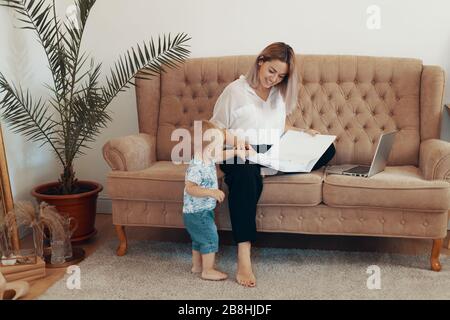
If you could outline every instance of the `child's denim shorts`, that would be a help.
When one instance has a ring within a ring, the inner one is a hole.
[[[214,219],[214,210],[206,210],[193,213],[183,213],[184,224],[192,240],[192,249],[198,251],[202,254],[214,253],[218,251],[218,237],[217,228]]]

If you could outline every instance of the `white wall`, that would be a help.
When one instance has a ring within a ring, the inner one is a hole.
[[[448,73],[450,69],[450,2],[446,0],[423,1],[419,0],[360,0],[324,1],[286,0],[271,1],[265,0],[98,0],[93,10],[87,27],[83,47],[98,60],[103,62],[105,70],[128,47],[158,34],[184,32],[191,36],[192,57],[197,57],[248,54],[255,55],[266,45],[275,41],[286,41],[299,53],[338,54],[408,57],[421,58],[425,64],[441,65]],[[14,29],[7,9],[0,7],[0,70],[13,79],[23,81],[37,96],[46,94],[40,83],[51,79],[45,64],[43,53],[30,32]],[[50,152],[23,141],[21,137],[3,128],[14,195],[16,199],[26,199],[32,186],[41,182],[58,179],[59,169]],[[108,169],[101,155],[101,147],[109,138],[138,132],[134,93],[132,90],[123,94],[111,104],[110,109],[113,113],[113,122],[102,134],[87,155],[79,159],[75,169],[80,179],[92,179],[104,184]],[[371,5],[378,5],[381,10],[381,30],[369,30],[366,25],[368,15],[365,10]],[[71,0],[58,0],[59,12],[64,13]],[[448,138],[450,134],[450,121],[444,118],[443,136]],[[445,101],[450,101],[450,85],[448,80]]]

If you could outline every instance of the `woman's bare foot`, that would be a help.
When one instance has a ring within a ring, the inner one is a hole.
[[[238,265],[236,277],[237,282],[241,285],[248,287],[256,287],[256,279],[254,275],[252,270],[251,259],[251,242],[243,242],[238,244]]]
[[[239,284],[246,287],[255,287],[256,285],[256,279],[252,271],[251,266],[250,268],[246,267],[239,267],[238,265],[238,270],[236,275],[236,279]]]
[[[201,276],[202,279],[209,280],[218,281],[227,279],[228,275],[220,271],[213,269],[208,269],[210,270],[206,270],[202,271]]]

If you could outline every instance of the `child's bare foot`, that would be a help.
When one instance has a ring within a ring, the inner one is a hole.
[[[220,271],[213,269],[209,269],[211,270],[206,270],[202,271],[201,277],[202,279],[209,280],[218,281],[227,279],[228,275]]]
[[[256,285],[256,279],[251,268],[239,267],[236,275],[236,279],[239,284],[246,287],[255,287]]]
[[[191,270],[192,273],[198,273],[202,272],[202,267],[200,266],[193,266]]]

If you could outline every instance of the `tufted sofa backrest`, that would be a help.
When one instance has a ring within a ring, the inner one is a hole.
[[[297,127],[312,128],[326,134],[337,135],[336,144],[337,152],[332,164],[351,163],[369,165],[381,133],[399,130],[389,159],[389,165],[418,165],[420,141],[432,138],[439,138],[444,78],[442,69],[438,67],[423,66],[421,60],[406,58],[394,58],[355,56],[297,55],[297,60],[299,79],[299,106],[288,118],[289,123]],[[174,129],[181,128],[192,129],[194,120],[209,119],[212,115],[215,102],[226,86],[248,70],[255,58],[254,56],[231,56],[227,57],[190,59],[178,69],[170,71],[151,81],[137,80],[137,101],[140,132],[147,133],[156,137],[157,160],[170,160],[172,147],[179,142],[171,141],[171,135]]]

